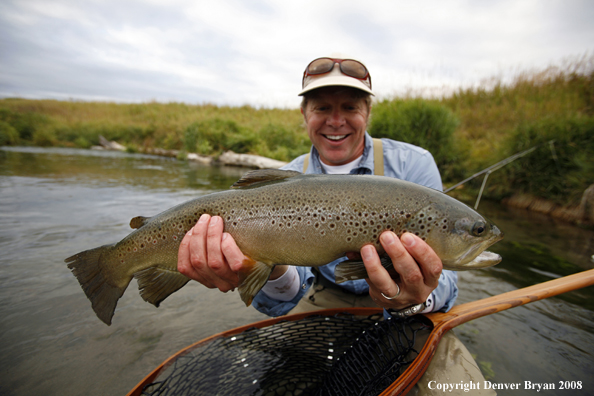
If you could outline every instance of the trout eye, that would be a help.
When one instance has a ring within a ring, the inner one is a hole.
[[[481,236],[485,231],[486,230],[485,223],[481,221],[477,221],[473,226],[472,232],[474,236]]]

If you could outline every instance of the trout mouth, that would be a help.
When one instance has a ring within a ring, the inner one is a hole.
[[[455,260],[443,260],[443,268],[450,270],[466,270],[484,268],[496,265],[502,260],[501,255],[485,250],[490,246],[503,239],[504,235],[495,225],[492,225],[491,235],[482,241],[472,246],[462,255]]]

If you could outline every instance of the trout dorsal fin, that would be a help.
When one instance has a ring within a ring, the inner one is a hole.
[[[260,184],[280,181],[303,174],[299,173],[301,172],[287,170],[271,169],[263,169],[259,170],[254,170],[247,173],[231,186],[231,188],[247,188],[256,186]]]
[[[130,227],[133,229],[138,229],[145,225],[148,221],[151,218],[142,216],[138,216],[131,219],[130,223]]]

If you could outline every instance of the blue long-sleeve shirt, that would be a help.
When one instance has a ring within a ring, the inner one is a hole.
[[[395,178],[408,181],[442,191],[442,184],[440,174],[432,155],[428,151],[414,145],[382,138],[384,162],[384,176]],[[270,316],[280,316],[285,314],[295,307],[311,286],[315,277],[310,267],[298,267],[297,266],[301,287],[296,296],[290,301],[281,301],[271,298],[261,290],[255,297],[252,303],[256,309]],[[453,271],[443,270],[439,280],[439,285],[432,293],[434,299],[432,311],[448,311],[454,304],[458,294],[457,281],[457,273]],[[373,141],[370,135],[366,132],[364,152],[359,166],[353,169],[349,174],[374,174],[374,164]],[[365,280],[361,279],[342,283],[337,285],[357,294],[369,293],[369,286]],[[312,146],[311,155],[305,174],[319,174],[324,173],[317,150]],[[322,276],[335,283],[334,273],[335,266],[347,259],[344,257],[318,268]],[[304,160],[309,153],[297,158],[281,169],[303,172]]]

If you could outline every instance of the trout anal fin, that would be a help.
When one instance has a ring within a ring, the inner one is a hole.
[[[241,268],[238,272],[240,282],[238,288],[242,301],[248,306],[250,305],[254,297],[267,282],[274,267],[273,265],[266,264],[262,262],[255,261],[250,258],[246,257],[243,262]]]
[[[336,266],[334,275],[336,283],[342,283],[353,280],[364,279],[369,277],[363,261],[359,260],[348,260],[340,263]],[[380,256],[380,261],[383,267],[387,270],[393,267],[393,264],[389,256]]]
[[[142,298],[146,301],[158,307],[160,303],[170,295],[184,286],[190,279],[176,271],[162,267],[157,266],[153,266],[137,272],[134,275],[138,282],[139,291]]]

